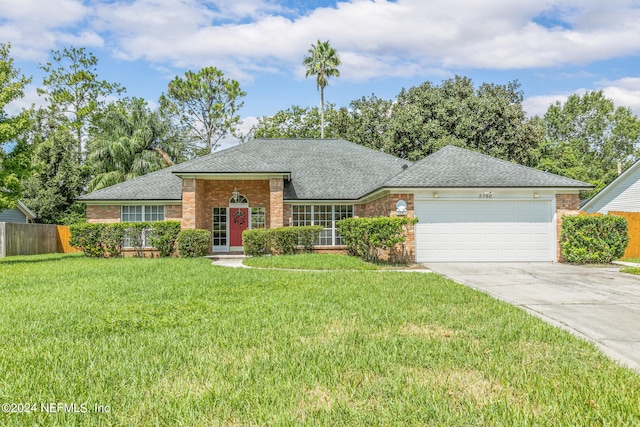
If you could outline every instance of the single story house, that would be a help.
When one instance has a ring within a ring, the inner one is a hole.
[[[340,139],[257,139],[82,196],[78,199],[86,204],[88,222],[180,220],[183,229],[206,229],[212,232],[211,252],[216,253],[242,251],[242,231],[248,228],[273,228],[285,226],[320,225],[324,227],[318,249],[324,251],[344,251],[344,245],[335,225],[341,218],[355,217],[406,215],[419,218],[418,224],[409,230],[406,247],[417,262],[434,261],[557,261],[559,252],[558,239],[562,214],[577,214],[579,207],[579,191],[591,188],[589,184],[515,164],[454,146],[448,146],[414,163]]]
[[[0,222],[21,223],[27,223],[34,220],[36,217],[34,213],[26,207],[22,201],[18,201],[18,203],[16,207],[12,209],[7,209],[0,212]]]
[[[627,169],[609,184],[590,199],[581,207],[581,211],[588,213],[599,213],[606,214],[610,211],[635,212],[640,212],[640,161],[637,161]]]

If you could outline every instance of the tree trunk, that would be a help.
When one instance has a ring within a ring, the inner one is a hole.
[[[324,139],[324,125],[325,127],[324,118],[324,88],[322,85],[320,88],[321,106],[320,104],[321,114],[321,139]]]

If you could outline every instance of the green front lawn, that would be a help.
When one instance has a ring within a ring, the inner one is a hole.
[[[0,425],[176,426],[269,425],[324,425],[543,426],[640,425],[640,376],[611,362],[590,345],[511,306],[433,274],[360,272],[297,272],[213,267],[207,259],[90,259],[75,256],[0,261],[0,333],[0,403],[29,403],[38,405],[35,413],[0,413]],[[40,404],[76,404],[80,413],[44,413]]]
[[[381,266],[367,262],[357,257],[335,254],[298,254],[294,255],[286,255],[246,258],[243,263],[248,266],[262,268],[298,269],[307,270],[376,270],[381,268]]]

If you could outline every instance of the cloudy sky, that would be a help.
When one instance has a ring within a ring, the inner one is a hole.
[[[351,100],[372,94],[391,99],[402,89],[428,81],[437,83],[457,74],[470,77],[478,84],[487,82],[503,84],[518,79],[526,96],[525,107],[529,114],[543,114],[552,101],[565,99],[569,94],[602,89],[609,98],[640,113],[640,0],[345,0],[0,0],[0,42],[11,42],[11,55],[25,74],[35,76],[24,103],[38,102],[35,88],[43,82],[38,64],[48,62],[50,51],[72,46],[88,48],[99,58],[99,77],[125,86],[128,94],[155,102],[174,76],[209,65],[220,68],[226,76],[237,79],[248,94],[241,112],[247,126],[260,116],[269,115],[292,105],[311,106],[319,103],[314,79],[305,79],[302,60],[312,42],[328,39],[342,59],[341,78],[331,80],[326,90],[326,100],[345,107]]]

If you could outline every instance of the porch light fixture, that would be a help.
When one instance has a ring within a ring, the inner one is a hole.
[[[234,188],[233,192],[232,193],[233,200],[236,204],[237,203],[239,195],[239,191],[238,193],[237,188]]]
[[[405,201],[403,200],[399,200],[396,204],[396,215],[399,216],[406,216],[407,214],[407,205]]]
[[[433,198],[438,198],[439,196],[440,195],[436,192],[433,193]]]
[[[537,199],[538,197],[539,199],[539,195],[536,191],[533,195],[533,197]]]

